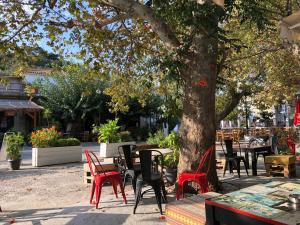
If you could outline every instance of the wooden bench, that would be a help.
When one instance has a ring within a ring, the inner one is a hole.
[[[295,155],[273,155],[271,156],[266,156],[265,159],[265,164],[267,175],[268,176],[275,174],[283,174],[285,178],[286,177],[290,178],[291,177],[295,177],[296,175],[296,166],[295,161],[296,163],[296,159]]]
[[[168,225],[183,225],[181,224],[188,225],[205,225],[206,221],[205,202],[204,202],[206,198],[210,198],[221,195],[221,194],[213,192],[209,192],[199,195],[195,195],[190,197],[184,198],[178,201],[175,201],[167,204],[165,212],[166,216],[166,221]]]

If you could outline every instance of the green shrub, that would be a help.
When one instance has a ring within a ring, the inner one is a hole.
[[[54,147],[58,147],[71,146],[78,146],[80,145],[80,141],[78,139],[74,138],[60,138],[62,139],[58,139],[56,142]]]
[[[120,135],[121,141],[123,142],[127,142],[132,141],[131,133],[128,131],[123,131],[119,133]]]
[[[170,133],[169,135],[159,142],[159,146],[161,147],[173,149],[171,150],[175,151],[179,151],[180,146],[180,142],[179,135],[175,132]]]
[[[161,142],[164,141],[165,137],[164,138],[164,134],[162,130],[158,130],[155,134],[151,134],[150,132],[148,139],[147,140],[147,144],[155,144],[160,145]]]
[[[79,146],[81,143],[78,139],[74,138],[69,138],[67,139],[68,145],[69,146]]]
[[[164,158],[164,166],[171,168],[177,168],[177,167],[179,160],[179,159],[180,139],[178,134],[174,132],[173,132],[170,134],[163,140],[159,143],[159,147],[168,148],[172,149],[174,151],[171,153],[167,154]]]
[[[24,138],[22,134],[20,133],[12,133],[5,136],[5,140],[7,144],[7,148],[6,151],[9,159],[14,160],[20,159],[21,157],[21,149],[24,143]]]
[[[142,141],[146,141],[149,136],[150,132],[151,133],[149,128],[147,127],[140,127],[133,130],[133,136],[134,138]]]

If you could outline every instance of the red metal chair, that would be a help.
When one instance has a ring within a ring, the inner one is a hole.
[[[289,137],[288,136],[287,141],[288,147],[293,155],[297,154],[296,153],[296,146],[294,140]]]
[[[195,172],[187,172],[181,173],[178,177],[177,184],[176,199],[179,200],[182,196],[183,198],[184,184],[186,182],[191,181],[195,182],[199,184],[201,189],[201,193],[204,193],[209,191],[208,187],[207,174],[210,167],[210,165],[212,158],[214,150],[214,145],[207,149],[201,160],[197,169]],[[201,172],[204,166],[207,161],[208,158],[208,164],[207,171],[205,172]]]
[[[99,160],[95,154],[86,149],[85,152],[84,150],[87,159],[91,174],[92,175],[94,179],[93,178],[92,188],[90,196],[90,204],[96,203],[96,208],[98,208],[99,201],[100,199],[101,191],[103,183],[107,182],[108,181],[112,184],[114,192],[116,196],[116,198],[118,198],[117,191],[117,186],[120,185],[121,191],[125,204],[127,204],[127,202],[122,182],[120,173],[115,171],[107,172],[104,171],[102,166],[99,161]],[[94,203],[93,200],[94,193],[96,190],[96,200]],[[98,165],[95,164],[95,160],[97,161]],[[94,172],[93,165],[95,169],[95,171]]]

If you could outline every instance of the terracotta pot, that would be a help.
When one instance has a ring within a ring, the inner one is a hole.
[[[38,88],[32,88],[31,91],[32,94],[37,94],[38,92]]]

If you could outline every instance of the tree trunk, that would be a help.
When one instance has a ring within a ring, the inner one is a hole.
[[[198,166],[202,156],[207,148],[216,143],[215,142],[215,134],[216,130],[215,115],[215,98],[216,76],[216,67],[217,45],[216,38],[210,37],[206,35],[199,35],[194,38],[191,50],[185,58],[187,67],[182,71],[184,79],[184,88],[183,111],[182,122],[180,130],[180,134],[182,143],[182,148],[180,154],[179,167],[178,165],[179,173],[186,171],[194,171]],[[213,189],[218,189],[218,180],[216,171],[215,154],[213,154],[210,165],[208,177],[209,182]]]

